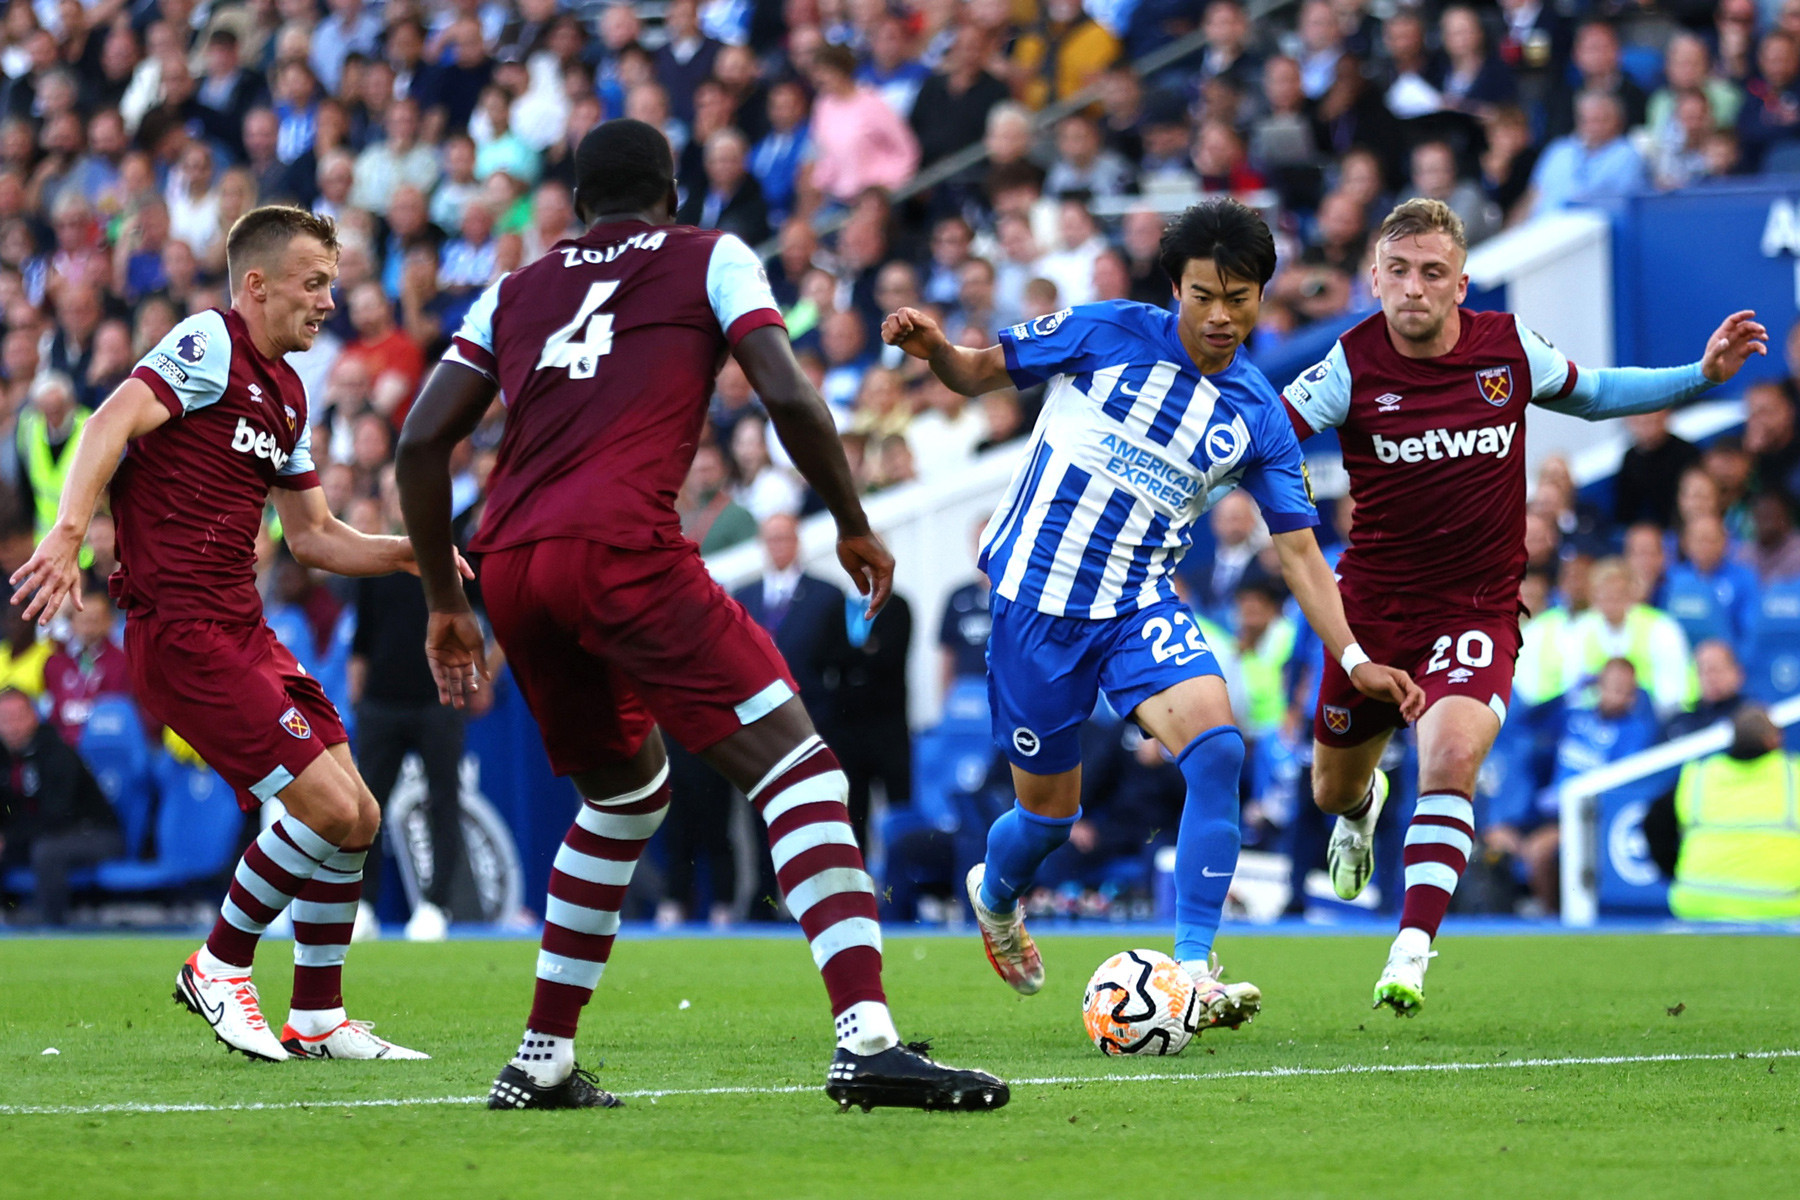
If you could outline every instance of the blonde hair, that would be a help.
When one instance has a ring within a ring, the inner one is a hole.
[[[1377,233],[1377,243],[1434,233],[1445,233],[1465,257],[1469,248],[1463,221],[1446,203],[1435,199],[1416,197],[1397,205],[1383,221]]]

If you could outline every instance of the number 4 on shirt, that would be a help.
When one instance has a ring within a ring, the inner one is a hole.
[[[619,285],[617,281],[599,281],[592,284],[573,318],[548,337],[535,369],[567,369],[572,380],[591,379],[597,370],[597,359],[612,352],[614,315],[596,311],[605,305]],[[573,341],[579,333],[581,341]]]

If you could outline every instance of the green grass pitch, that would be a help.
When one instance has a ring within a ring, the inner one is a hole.
[[[352,1013],[436,1057],[430,1063],[250,1063],[225,1051],[168,994],[188,942],[163,939],[0,940],[0,1197],[449,1197],[755,1197],[1352,1196],[1405,1197],[1785,1196],[1800,1185],[1800,940],[1773,936],[1457,937],[1450,931],[1429,975],[1425,1014],[1408,1021],[1366,1008],[1385,939],[1227,936],[1226,966],[1265,988],[1265,1014],[1243,1031],[1202,1036],[1180,1058],[1103,1060],[1081,1032],[1078,997],[1092,967],[1130,942],[1110,935],[1042,938],[1050,984],[1038,997],[1019,999],[993,977],[974,938],[890,937],[887,986],[903,1035],[930,1038],[945,1061],[986,1067],[1016,1082],[1010,1107],[988,1115],[838,1112],[819,1090],[830,1048],[824,994],[800,939],[621,941],[588,1017],[580,1049],[628,1108],[576,1113],[500,1113],[446,1100],[480,1095],[514,1047],[528,1002],[534,946],[525,941],[358,945],[346,973]],[[258,975],[267,1013],[285,1014],[288,946],[268,945]],[[151,1105],[204,1105],[205,1111],[140,1111]]]

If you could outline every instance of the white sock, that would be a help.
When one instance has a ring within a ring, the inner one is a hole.
[[[1363,802],[1371,802],[1369,811],[1361,818],[1353,819],[1347,816],[1342,818],[1351,829],[1358,834],[1365,836],[1372,832],[1379,814],[1374,808],[1372,802],[1375,786],[1374,777],[1372,774],[1359,805]]]
[[[883,1002],[863,1001],[852,1005],[836,1018],[837,1046],[859,1055],[870,1055],[879,1053],[898,1044],[899,1038],[888,1008]]]
[[[1412,956],[1424,956],[1430,952],[1431,938],[1423,929],[1408,927],[1400,930],[1393,943],[1390,955],[1401,954]]]
[[[1196,959],[1192,960],[1183,960],[1178,964],[1186,975],[1192,980],[1197,981],[1203,978],[1212,978],[1212,969],[1210,959]]]
[[[574,1069],[575,1061],[572,1039],[537,1032],[528,1028],[524,1033],[519,1050],[511,1063],[532,1077],[540,1086],[553,1087],[567,1079]]]
[[[202,976],[208,979],[220,977],[238,978],[251,975],[251,968],[226,963],[211,952],[204,944],[197,953],[196,965]]]
[[[288,1015],[287,1024],[303,1037],[319,1037],[342,1025],[347,1018],[346,1010],[342,1006],[323,1010],[291,1009]]]

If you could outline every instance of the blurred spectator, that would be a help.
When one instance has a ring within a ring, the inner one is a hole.
[[[1708,639],[1721,639],[1736,648],[1744,645],[1757,608],[1758,582],[1753,569],[1728,559],[1729,542],[1723,522],[1715,518],[1700,518],[1686,523],[1679,540],[1683,559],[1669,570],[1664,606],[1682,628],[1691,646]]]
[[[908,119],[917,144],[920,165],[929,165],[985,137],[991,115],[1009,98],[1006,85],[986,69],[983,60],[985,41],[973,26],[964,25],[957,32],[938,70],[923,80]]]
[[[920,88],[931,72],[913,53],[910,34],[905,20],[888,13],[877,19],[869,33],[868,57],[857,73],[857,82],[875,89],[900,119],[908,119]]]
[[[384,138],[369,145],[356,159],[350,201],[352,205],[383,216],[387,214],[389,201],[398,185],[409,185],[428,195],[436,185],[440,176],[438,147],[419,142],[419,113],[417,103],[402,97],[390,103],[383,118]]]
[[[1652,136],[1664,140],[1669,126],[1677,121],[1677,106],[1682,95],[1693,90],[1701,90],[1708,103],[1709,114],[1716,128],[1726,129],[1734,126],[1744,98],[1743,93],[1730,80],[1715,73],[1711,50],[1705,40],[1688,32],[1679,32],[1670,38],[1664,52],[1664,86],[1650,96],[1646,106],[1645,124]]]
[[[92,712],[95,699],[103,695],[132,695],[125,652],[112,640],[114,609],[105,587],[84,587],[81,607],[69,615],[69,635],[47,659],[44,666],[45,695],[48,705],[48,722],[71,747],[79,747],[80,736]]]
[[[1625,531],[1623,556],[1638,594],[1651,606],[1667,609],[1668,562],[1664,531],[1652,523],[1635,524]]]
[[[1077,195],[1103,199],[1111,199],[1126,193],[1133,183],[1130,165],[1119,155],[1104,147],[1100,129],[1096,122],[1085,114],[1077,113],[1064,118],[1056,126],[1057,161],[1048,173],[1043,186],[1045,194],[1054,197]]]
[[[17,417],[16,448],[19,465],[19,489],[24,506],[31,512],[35,536],[41,540],[54,523],[64,483],[88,414],[77,407],[76,385],[69,375],[55,369],[42,371],[32,381],[28,395],[29,404]]]
[[[1779,383],[1760,383],[1750,387],[1745,394],[1745,426],[1743,438],[1744,449],[1755,456],[1756,486],[1761,489],[1782,491],[1790,495],[1800,494],[1800,436],[1796,432],[1795,409]]]
[[[722,230],[736,235],[754,247],[769,237],[769,215],[759,182],[746,168],[747,143],[736,129],[726,128],[711,135],[706,141],[704,155],[705,186],[691,191],[676,217],[680,223]]]
[[[1043,0],[1037,24],[1024,31],[1012,44],[1011,65],[1015,79],[1022,80],[1018,98],[1034,110],[1049,103],[1066,100],[1091,84],[1118,56],[1122,47],[1117,39],[1083,10],[1082,0]]]
[[[802,500],[801,489],[792,476],[771,463],[767,439],[767,421],[759,415],[751,415],[736,423],[729,448],[736,481],[733,497],[761,523],[777,515],[792,515],[798,513]]]
[[[1061,248],[1040,258],[1035,265],[1037,273],[1055,283],[1058,295],[1057,308],[1085,304],[1093,299],[1094,262],[1107,244],[1096,221],[1082,199],[1064,199],[1057,207],[1058,230]]]
[[[1744,701],[1742,691],[1745,681],[1743,670],[1732,647],[1722,640],[1710,639],[1699,642],[1693,651],[1698,685],[1698,700],[1691,711],[1675,714],[1664,727],[1664,739],[1671,739],[1689,734],[1731,717]]]
[[[1755,497],[1751,510],[1755,537],[1741,551],[1742,559],[1754,568],[1761,583],[1765,585],[1775,581],[1800,578],[1800,533],[1793,528],[1793,500],[1780,492],[1766,491]]]
[[[67,922],[70,871],[121,855],[124,847],[113,810],[92,774],[73,749],[50,727],[41,723],[29,695],[10,687],[0,690],[0,745],[5,751],[6,778],[0,785],[0,869],[29,865],[36,878],[30,909],[17,915],[13,924],[60,926]]]
[[[1742,157],[1749,169],[1760,169],[1772,149],[1793,144],[1800,136],[1800,44],[1793,35],[1781,30],[1774,30],[1763,36],[1756,53],[1757,73],[1746,84],[1747,97],[1739,113],[1737,126]]]
[[[1569,621],[1564,640],[1564,688],[1573,692],[1585,688],[1598,677],[1602,667],[1615,657],[1629,660],[1648,691],[1659,715],[1666,716],[1686,707],[1690,686],[1689,673],[1691,660],[1687,638],[1669,615],[1643,603],[1627,567],[1619,559],[1607,559],[1593,566],[1591,577],[1594,608]]]
[[[1748,537],[1751,532],[1749,501],[1755,478],[1755,460],[1738,437],[1728,435],[1713,440],[1702,452],[1701,467],[1715,485],[1720,512],[1729,534],[1734,537]]]
[[[831,583],[804,572],[799,562],[798,520],[790,514],[777,514],[764,520],[759,530],[766,563],[761,580],[737,589],[733,594],[753,621],[769,631],[800,688],[800,696],[815,725],[835,744],[836,701],[845,643],[845,594]]]
[[[1201,84],[1220,78],[1232,81],[1240,90],[1249,91],[1257,81],[1263,63],[1252,48],[1252,27],[1240,0],[1211,0],[1205,6],[1202,21],[1206,42],[1197,74]]]
[[[1254,501],[1239,490],[1234,490],[1219,500],[1208,515],[1215,544],[1210,564],[1202,566],[1198,561],[1187,572],[1194,585],[1195,608],[1201,615],[1218,624],[1230,624],[1235,595],[1242,586],[1269,581],[1270,577],[1257,560],[1257,555],[1269,540]]]
[[[871,89],[858,87],[854,80],[855,56],[844,47],[827,45],[814,54],[809,70],[817,93],[809,135],[815,147],[810,183],[827,197],[845,205],[855,201],[868,187],[895,189],[907,181],[920,164],[920,151],[913,133]]]
[[[1498,232],[1503,222],[1503,214],[1498,205],[1473,181],[1459,178],[1455,152],[1447,142],[1431,141],[1416,146],[1411,153],[1411,191],[1413,195],[1444,201],[1462,219],[1469,244],[1473,246]]]
[[[1615,99],[1623,111],[1623,129],[1637,127],[1645,123],[1648,99],[1643,90],[1622,68],[1622,48],[1619,35],[1612,25],[1600,20],[1590,20],[1580,25],[1575,36],[1572,59],[1574,70],[1561,88],[1554,93],[1548,105],[1548,137],[1559,138],[1577,131],[1580,122],[1577,109],[1582,93],[1607,95]]]
[[[712,75],[714,62],[721,48],[720,43],[706,36],[700,29],[697,0],[671,0],[663,20],[668,39],[655,56],[655,68],[658,80],[669,96],[671,111],[676,118],[685,122],[692,120],[694,115],[692,97],[697,86]]]
[[[1283,592],[1273,581],[1252,579],[1239,584],[1235,592],[1235,648],[1249,704],[1239,716],[1246,738],[1255,739],[1271,735],[1288,716],[1288,693],[1284,682],[1296,644],[1295,622],[1282,614]]]
[[[1478,115],[1498,105],[1515,103],[1517,96],[1515,76],[1489,47],[1486,31],[1476,10],[1465,4],[1453,4],[1443,10],[1438,22],[1443,54],[1426,78],[1438,89],[1441,106]]]
[[[1795,791],[1800,785],[1795,761],[1783,748],[1782,734],[1760,707],[1746,706],[1734,717],[1732,742],[1725,752],[1684,765],[1675,792],[1651,805],[1643,827],[1654,860],[1673,878],[1668,900],[1674,916],[1687,920],[1768,921],[1800,917],[1800,838],[1791,816]]]
[[[1514,106],[1500,106],[1483,117],[1483,130],[1487,147],[1479,157],[1481,182],[1488,194],[1509,218],[1514,217],[1516,208],[1527,193],[1539,154],[1533,143],[1529,121],[1524,111]]]
[[[1302,84],[1300,66],[1293,59],[1278,55],[1270,58],[1264,64],[1262,85],[1268,111],[1252,122],[1248,150],[1250,161],[1261,169],[1275,169],[1315,164],[1320,156],[1317,136]]]
[[[1528,214],[1536,217],[1584,203],[1641,191],[1648,183],[1644,161],[1635,147],[1623,136],[1626,128],[1623,104],[1615,95],[1599,91],[1582,93],[1575,101],[1577,131],[1549,143],[1534,169],[1530,191],[1521,203]]]
[[[750,169],[762,188],[769,211],[769,222],[779,225],[785,221],[795,202],[798,174],[810,151],[808,136],[808,103],[805,91],[796,80],[780,80],[771,86],[768,101],[768,132],[754,147],[749,161]]]
[[[969,581],[954,589],[946,599],[938,635],[941,698],[946,697],[957,683],[986,682],[986,648],[992,628],[989,597],[990,582],[986,574],[977,569]],[[971,533],[971,547],[974,558],[978,561],[986,522],[985,517],[974,524]]]
[[[1297,25],[1297,58],[1301,65],[1304,90],[1309,100],[1321,100],[1338,79],[1339,63],[1345,57],[1344,36],[1329,0],[1305,0],[1300,9]]]
[[[860,845],[868,846],[867,830],[873,786],[879,784],[888,807],[906,807],[912,799],[911,747],[907,714],[909,690],[907,668],[912,636],[912,610],[904,597],[895,593],[872,619],[867,614],[867,599],[853,594],[843,597],[841,624],[845,637],[832,724],[837,733],[829,739],[849,780],[849,814]],[[899,473],[890,462],[883,471],[891,477]]]
[[[1612,520],[1621,527],[1646,520],[1666,529],[1673,524],[1678,483],[1684,471],[1698,462],[1701,453],[1694,445],[1669,432],[1669,416],[1664,410],[1624,418],[1631,439],[1614,478]]]
[[[447,60],[440,63],[418,89],[421,93],[417,98],[425,114],[424,141],[435,142],[448,132],[468,129],[482,90],[491,81],[494,65],[489,55],[481,21],[460,16],[451,22],[442,33],[440,41],[450,49]]]
[[[349,297],[350,317],[357,337],[343,351],[344,356],[362,360],[367,366],[371,376],[377,378],[387,371],[397,371],[406,382],[408,401],[423,377],[425,364],[422,349],[395,324],[393,309],[381,286],[372,281],[357,286]],[[396,429],[406,413],[402,410],[395,418]]]
[[[1385,61],[1382,66],[1383,99],[1389,111],[1398,118],[1408,119],[1428,116],[1444,108],[1442,95],[1426,76],[1435,73],[1427,52],[1425,23],[1416,11],[1400,8],[1382,26]]]
[[[466,711],[438,703],[438,691],[423,650],[428,616],[422,585],[415,574],[397,573],[356,579],[351,599],[356,621],[348,668],[348,698],[355,706],[356,757],[371,794],[384,808],[391,799],[406,757],[417,754],[425,782],[425,820],[431,867],[405,931],[410,941],[442,941],[450,919],[453,888],[465,858],[460,778],[466,722],[485,713],[493,702],[491,688],[478,690]],[[396,488],[386,488],[381,510],[384,532],[402,531]],[[370,870],[361,898],[373,914],[379,902],[379,870]]]
[[[1599,674],[1596,695],[1591,705],[1570,707],[1563,714],[1550,787],[1541,794],[1533,811],[1511,826],[1490,827],[1484,834],[1486,845],[1510,853],[1521,865],[1538,911],[1550,915],[1560,910],[1558,790],[1564,781],[1648,748],[1658,740],[1658,726],[1649,698],[1639,688],[1636,668],[1624,657],[1607,660]]]
[[[697,447],[682,490],[677,499],[683,534],[698,545],[703,556],[725,550],[757,536],[757,525],[750,513],[733,500],[726,488],[728,477],[723,452],[714,444],[704,443]]]
[[[1677,96],[1672,119],[1656,133],[1651,147],[1649,163],[1652,180],[1659,189],[1670,190],[1682,188],[1717,173],[1713,147],[1718,134],[1709,100],[1704,92],[1694,88]]]

